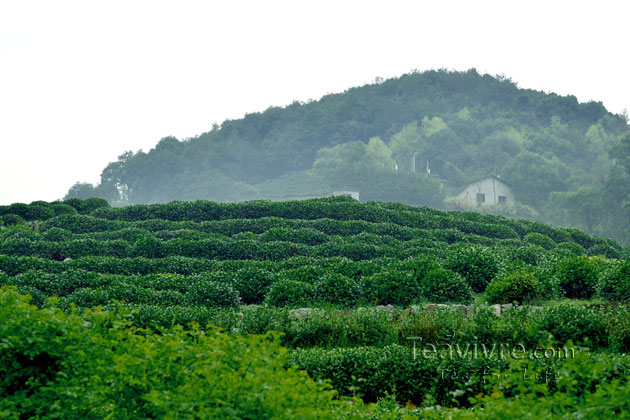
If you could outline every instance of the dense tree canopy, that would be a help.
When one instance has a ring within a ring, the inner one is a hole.
[[[155,203],[176,200],[205,199],[224,202],[257,199],[286,199],[328,195],[337,190],[359,190],[362,200],[385,200],[444,207],[444,199],[455,194],[459,187],[472,179],[491,174],[500,175],[512,185],[519,204],[529,209],[524,214],[536,215],[546,221],[587,229],[628,243],[627,211],[623,203],[630,200],[630,144],[627,121],[624,116],[610,114],[598,101],[580,104],[574,96],[561,96],[520,88],[508,78],[481,75],[472,69],[466,72],[435,71],[419,72],[325,96],[318,101],[296,102],[283,108],[274,107],[214,126],[211,131],[182,141],[166,136],[151,151],[126,152],[104,169],[99,185],[77,184],[70,189],[66,198],[104,197],[113,204]]]

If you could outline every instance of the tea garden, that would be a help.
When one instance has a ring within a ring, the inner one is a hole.
[[[597,418],[630,416],[630,308],[630,266],[628,250],[611,240],[530,221],[381,202],[361,203],[342,197],[285,202],[256,201],[226,204],[198,201],[113,208],[101,199],[0,205],[0,418],[113,418],[514,418]],[[471,350],[494,346],[523,349],[519,357],[480,356]],[[544,349],[570,349],[570,357],[556,357]],[[490,309],[491,304],[504,304],[500,316]],[[414,357],[412,343],[423,357]]]

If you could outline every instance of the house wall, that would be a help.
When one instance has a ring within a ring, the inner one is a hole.
[[[514,203],[514,196],[510,189],[506,184],[495,178],[490,177],[478,181],[467,186],[457,197],[466,199],[474,205],[492,205],[499,204],[499,196],[503,196],[506,197],[506,203]],[[485,194],[485,202],[481,203],[477,203],[477,194]]]

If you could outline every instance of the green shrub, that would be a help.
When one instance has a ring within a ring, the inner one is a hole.
[[[297,268],[304,266],[312,265],[313,266],[317,265],[320,260],[311,257],[303,256],[293,256],[281,261],[277,261],[277,269],[280,271],[285,270],[289,270]]]
[[[276,227],[268,230],[263,234],[261,236],[261,240],[268,241],[283,241],[303,244],[308,245],[315,245],[326,242],[331,239],[328,235],[312,228],[307,228],[295,229],[284,227]]]
[[[475,233],[479,235],[491,238],[506,239],[520,239],[519,234],[513,229],[509,226],[497,224],[490,224],[481,223],[473,225],[475,226],[471,231],[471,233]]]
[[[512,260],[520,260],[526,264],[534,266],[538,264],[545,258],[546,254],[546,250],[540,246],[532,244],[526,244],[524,245],[510,249],[506,256]]]
[[[496,258],[487,247],[465,243],[459,243],[449,247],[446,259],[444,263],[444,268],[457,272],[463,276],[474,291],[479,293],[484,291],[486,287],[497,273],[498,269]]]
[[[630,260],[624,260],[605,271],[600,281],[598,293],[601,297],[611,301],[622,301],[626,302],[630,301]]]
[[[574,255],[586,255],[587,253],[586,249],[578,243],[576,242],[562,242],[558,244],[557,243],[556,250],[565,250],[569,252]]]
[[[6,214],[2,216],[1,217],[2,221],[5,226],[10,226],[17,225],[25,223],[24,219],[18,215],[14,214]]]
[[[55,213],[53,209],[48,203],[44,202],[35,202],[28,205],[26,213],[21,216],[28,220],[33,220],[31,221],[40,220],[46,220],[55,216]]]
[[[544,235],[552,239],[556,243],[571,241],[572,237],[569,231],[566,229],[557,228],[550,225],[539,222],[527,220],[520,220],[519,222],[524,223],[527,233],[539,233]]]
[[[620,306],[612,312],[608,326],[608,336],[611,350],[622,353],[626,353],[630,352],[630,307],[626,306]]]
[[[150,232],[146,230],[133,227],[126,228],[120,229],[117,230],[83,234],[87,238],[110,241],[111,240],[123,240],[132,244],[138,240],[144,237],[148,237],[152,236]],[[163,240],[159,235],[159,234],[164,232],[157,232],[155,235],[156,238]]]
[[[225,246],[223,253],[215,253],[216,257],[224,259],[243,260],[248,260],[257,258],[261,254],[260,250],[262,249],[261,245],[258,241],[248,240],[236,240]]]
[[[484,359],[447,359],[411,357],[409,346],[392,345],[382,348],[370,347],[323,349],[318,348],[298,350],[291,355],[291,364],[307,371],[316,379],[329,379],[334,388],[344,395],[360,394],[365,402],[373,402],[388,394],[393,395],[399,403],[425,404],[430,401],[442,405],[455,405],[453,394],[463,388],[457,378],[471,377],[482,378],[484,370],[489,372],[493,368],[505,367],[506,361]],[[467,397],[473,397],[481,384],[481,380],[472,380],[466,384],[468,389],[462,393]]]
[[[344,335],[339,343],[333,345],[340,346],[382,346],[394,344],[397,338],[394,329],[394,316],[388,312],[368,307],[369,308],[360,308],[349,315],[345,317]]]
[[[35,257],[23,257],[0,255],[0,270],[6,273],[7,275],[12,276],[31,270],[39,270],[50,273],[61,271],[61,267],[59,262]]]
[[[391,304],[405,306],[418,301],[422,295],[420,281],[411,271],[388,270],[367,277],[362,280],[363,295],[366,302],[371,303],[376,303],[384,305]]]
[[[67,214],[75,214],[78,212],[73,207],[65,203],[61,202],[54,202],[49,204],[54,213],[54,216],[57,216]]]
[[[66,298],[68,303],[73,303],[79,307],[84,308],[91,308],[97,306],[106,306],[110,301],[109,292],[103,287],[99,287],[95,288],[84,288],[76,290]]]
[[[429,272],[422,280],[420,285],[421,289],[421,295],[428,301],[434,303],[470,303],[473,299],[472,289],[464,278],[459,274],[450,270],[439,268]]]
[[[107,220],[95,217],[78,214],[64,214],[47,220],[41,225],[40,230],[45,231],[54,227],[59,227],[68,230],[75,234],[95,232],[99,232],[115,230],[129,227],[128,223],[117,221]]]
[[[102,208],[110,208],[108,201],[102,198],[92,197],[94,198],[83,199],[73,198],[65,200],[63,203],[72,207],[80,214],[88,214],[97,209]]]
[[[233,280],[232,286],[238,291],[244,304],[258,304],[262,303],[271,285],[275,283],[278,279],[277,274],[257,267],[253,265],[249,265],[234,271],[231,273]]]
[[[570,235],[571,239],[570,241],[576,243],[580,245],[585,249],[590,248],[596,241],[596,237],[585,232],[574,228],[565,228],[566,232]]]
[[[301,255],[306,256],[310,255],[311,249],[309,246],[297,243],[278,241],[273,241],[271,242],[261,243],[257,245],[256,254],[256,258],[260,260],[279,261],[296,256],[300,256]]]
[[[314,347],[332,348],[339,346],[342,342],[346,329],[346,322],[342,312],[338,310],[321,310],[317,308],[307,316],[297,319],[291,315],[292,322],[288,324],[283,341],[285,345],[295,348]]]
[[[552,334],[554,338],[562,343],[566,343],[570,340],[577,344],[593,348],[604,348],[608,345],[609,337],[606,317],[602,308],[589,308],[582,306],[566,304],[562,304],[556,307],[546,308],[543,312],[543,316],[539,328]]]
[[[236,309],[230,308],[224,308],[218,313],[216,307],[198,306],[194,306],[186,305],[182,306],[174,305],[168,306],[140,304],[128,304],[124,306],[134,311],[131,318],[134,325],[141,328],[150,328],[160,330],[160,327],[169,327],[173,325],[180,325],[190,329],[191,323],[195,323],[201,326],[215,325],[219,327],[227,326],[226,330],[230,331],[232,325],[236,324]],[[222,323],[218,322],[217,313],[224,315],[220,321],[225,321]]]
[[[43,239],[47,241],[60,242],[69,240],[73,238],[73,234],[69,231],[58,227],[53,227],[55,228],[48,229],[42,236]]]
[[[316,301],[320,303],[326,303],[347,306],[354,306],[358,301],[361,294],[361,290],[357,281],[340,274],[334,273],[328,273],[314,283],[315,288],[314,291]]]
[[[363,274],[363,267],[360,262],[351,260],[345,257],[334,256],[336,257],[320,258],[315,259],[315,265],[324,268],[328,271],[343,275],[355,279],[359,279]]]
[[[152,236],[145,236],[136,240],[133,246],[132,251],[133,256],[137,257],[154,258],[161,258],[166,256],[166,250],[163,242],[156,238]]]
[[[251,232],[240,232],[231,236],[232,241],[233,240],[239,240],[239,241],[243,240],[254,241],[258,239],[258,237],[255,233]],[[190,239],[192,238],[188,238],[186,239]]]
[[[460,231],[456,229],[444,228],[445,229],[440,229],[432,231],[432,239],[442,242],[446,242],[449,244],[457,243],[462,241],[465,235]]]
[[[263,334],[272,331],[286,331],[292,320],[289,311],[285,308],[278,308],[265,305],[251,305],[242,307],[239,317],[240,317],[238,328],[241,333],[254,334]],[[215,325],[220,325],[216,320]]]
[[[190,286],[189,291],[192,303],[197,305],[227,307],[237,307],[241,304],[241,299],[237,290],[229,284],[218,281],[214,281],[207,276],[202,275],[190,277]]]
[[[283,307],[287,306],[292,307],[308,306],[313,302],[315,291],[315,286],[309,283],[287,279],[281,279],[273,284],[269,289],[264,302],[272,306]]]
[[[61,419],[73,420],[77,419],[128,418],[140,419],[163,418],[234,418],[333,419],[351,411],[349,403],[334,400],[335,396],[325,384],[317,383],[288,365],[286,352],[279,346],[280,338],[276,335],[241,337],[220,333],[216,329],[200,330],[196,328],[185,330],[179,327],[161,329],[156,333],[135,328],[125,319],[126,313],[95,311],[84,314],[73,312],[67,314],[53,308],[38,310],[24,299],[4,289],[0,294],[0,340],[4,344],[0,357],[0,414],[10,420],[22,418]]]
[[[618,249],[608,244],[600,243],[601,244],[596,244],[592,246],[588,249],[588,255],[593,256],[599,255],[603,255],[608,258],[619,259],[621,254]]]
[[[60,290],[57,280],[57,275],[37,270],[30,270],[15,276],[14,284],[23,287],[31,287],[38,290],[48,296],[58,295]]]
[[[105,286],[113,280],[113,276],[100,274],[91,272],[81,269],[74,269],[70,268],[56,275],[55,279],[56,287],[56,292],[61,296],[68,296],[78,289],[85,288],[93,288],[103,286]]]
[[[523,238],[525,242],[527,242],[531,244],[536,245],[548,250],[553,249],[556,245],[553,239],[541,233],[533,232],[528,234]]]
[[[590,298],[595,294],[598,281],[599,269],[597,265],[588,256],[577,256],[570,258],[565,258],[558,263],[555,268],[556,275],[559,281],[559,285],[564,293],[564,297],[571,298],[586,299]]]
[[[522,303],[531,303],[539,299],[544,297],[544,290],[543,286],[540,282],[531,272],[525,271],[520,271],[495,278],[487,287],[485,293],[485,297],[489,303],[511,303],[515,301]]]
[[[207,239],[197,240],[175,239],[164,242],[165,253],[170,256],[182,256],[192,258],[208,258],[227,259],[230,251],[230,242],[219,238],[209,238]]]
[[[279,273],[279,277],[286,279],[305,282],[309,283],[313,283],[323,276],[327,272],[324,268],[311,265],[305,265],[303,266],[294,268],[282,271]]]

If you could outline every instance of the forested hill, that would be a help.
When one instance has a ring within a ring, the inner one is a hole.
[[[450,198],[463,183],[491,173],[499,175],[511,185],[520,204],[507,208],[482,210],[527,217],[580,228],[626,242],[624,201],[630,197],[630,138],[626,117],[610,114],[598,101],[580,104],[574,96],[566,97],[518,88],[510,79],[478,74],[474,69],[466,72],[431,71],[415,73],[325,96],[318,101],[296,102],[284,108],[272,107],[263,112],[250,114],[239,120],[228,120],[197,137],[182,141],[166,136],[149,152],[125,153],[103,170],[100,185],[74,184],[66,198],[104,197],[114,204],[150,203],[200,199],[219,201],[237,201],[263,198],[274,200],[328,195],[335,190],[360,190],[362,200],[399,201],[442,208],[461,208],[462,204]],[[431,176],[426,176],[426,165],[431,168]],[[414,154],[416,164],[414,172],[411,164]]]

